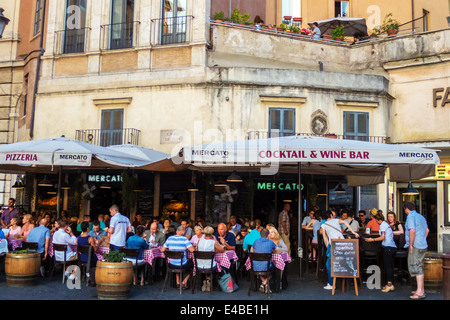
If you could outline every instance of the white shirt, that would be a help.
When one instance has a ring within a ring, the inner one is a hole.
[[[214,245],[215,247],[215,240],[213,239],[205,239],[205,237],[203,237],[199,240],[198,245],[198,251],[214,252],[215,250]],[[197,263],[198,268],[203,269],[207,269],[211,267],[211,263],[210,260],[198,259],[198,265]],[[213,267],[217,266],[216,265],[216,263],[214,259],[213,261]]]
[[[380,226],[380,232],[385,232],[385,238],[382,242],[382,245],[385,247],[392,247],[396,248],[397,247],[394,240],[394,235],[392,229],[389,224],[385,221],[383,221]]]
[[[52,243],[55,244],[66,244],[67,246],[66,257],[66,261],[76,254],[71,248],[70,245],[76,245],[77,243],[77,239],[74,235],[72,236],[71,236],[66,232],[62,229],[58,229],[53,235]],[[58,261],[64,261],[64,252],[60,251],[54,251],[54,256],[57,262]]]
[[[126,237],[127,231],[129,227],[131,224],[129,220],[126,216],[124,216],[119,213],[117,213],[111,218],[110,223],[110,227],[114,228],[114,230],[111,236],[110,240],[110,244],[120,247],[124,247],[126,244]]]
[[[344,239],[344,238],[341,231],[340,233],[341,228],[338,219],[331,219],[322,224],[322,230],[323,228],[326,232],[329,240],[334,239]]]

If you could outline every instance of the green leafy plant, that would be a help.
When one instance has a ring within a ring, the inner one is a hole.
[[[339,38],[343,38],[345,36],[344,31],[344,26],[341,25],[336,28],[332,30],[332,40],[335,40]]]
[[[121,252],[117,250],[113,250],[107,253],[103,253],[103,257],[104,261],[111,263],[118,263],[123,262],[124,256],[125,258],[125,253]]]
[[[25,249],[23,250],[17,250],[10,252],[13,254],[27,254],[29,253],[29,249]]]
[[[214,15],[214,20],[222,20],[222,22],[225,18],[225,15],[223,11],[219,11],[221,12],[216,12]]]
[[[278,28],[284,31],[287,29],[287,25],[282,23],[283,24],[280,24]]]
[[[388,30],[398,30],[399,28],[399,21],[394,18],[392,13],[390,13],[386,15],[380,27],[381,31],[386,32],[388,32]]]
[[[234,10],[231,16],[231,21],[235,23],[239,23],[241,22],[241,18],[240,11],[239,9],[234,9]]]

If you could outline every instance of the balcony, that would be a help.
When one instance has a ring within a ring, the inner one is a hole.
[[[247,131],[247,140],[272,138],[275,137],[292,135],[301,136],[323,137],[327,137],[339,139],[354,140],[364,141],[376,143],[389,143],[389,137],[381,136],[361,136],[357,137],[346,135],[336,135],[332,134],[328,135],[318,135],[311,133],[304,133],[286,134],[282,135],[278,132],[274,132],[270,133],[269,131]]]
[[[75,53],[82,53],[88,50],[87,45],[88,41],[87,40],[90,34],[91,28],[82,28],[78,29],[70,29],[57,31],[55,32],[54,51],[55,55]]]
[[[187,15],[189,16],[181,16],[172,18],[168,18],[152,19],[151,22],[152,23],[151,42],[152,45],[165,45],[172,44],[187,43],[191,42],[192,32],[192,22],[193,16]]]
[[[138,46],[138,37],[139,31],[140,21],[134,21],[132,22],[118,23],[114,24],[102,25],[101,28],[100,46],[101,50],[111,50],[131,48]]]
[[[129,128],[123,129],[115,129],[111,130],[93,129],[77,130],[75,134],[75,140],[86,142],[92,144],[106,147],[113,145],[130,144],[139,145],[140,130]]]

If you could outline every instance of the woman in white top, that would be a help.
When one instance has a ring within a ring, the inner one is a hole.
[[[199,241],[203,236],[203,228],[201,225],[197,225],[195,226],[194,227],[194,234],[191,238],[190,241],[191,243],[194,247],[197,246],[197,245]]]
[[[220,244],[213,236],[214,230],[211,226],[206,226],[203,230],[203,236],[198,242],[197,250],[201,252],[224,252],[224,248]],[[195,262],[197,263],[197,268],[202,269],[208,269],[211,265],[210,260],[199,259]],[[211,279],[207,276],[203,282],[202,291],[210,291],[211,287]],[[217,263],[213,259],[213,268],[215,268]]]
[[[6,237],[6,239],[14,240],[18,238],[21,234],[22,233],[22,229],[18,224],[19,222],[19,218],[15,217],[14,216],[11,220],[11,225],[9,229],[9,231]]]
[[[342,232],[341,225],[345,226],[356,236],[354,237],[359,237],[359,234],[353,231],[349,225],[345,220],[337,219],[334,218],[335,214],[332,211],[328,210],[325,214],[326,221],[323,223],[321,227],[325,232],[322,232],[325,245],[327,248],[327,254],[326,252],[327,258],[326,265],[328,273],[328,284],[323,288],[329,290],[333,288],[332,284],[334,279],[331,276],[331,252],[330,254],[331,246],[331,240],[336,239],[344,239]]]
[[[368,238],[364,240],[369,242],[378,241],[382,241],[383,254],[383,258],[387,283],[385,287],[383,287],[382,292],[387,292],[392,291],[395,289],[392,283],[394,271],[394,257],[397,251],[397,247],[394,240],[394,234],[392,229],[390,225],[384,219],[383,214],[379,212],[373,217],[380,226],[380,237],[376,238]]]

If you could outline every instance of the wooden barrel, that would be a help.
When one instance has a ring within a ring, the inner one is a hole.
[[[17,254],[7,253],[5,259],[5,269],[6,279],[7,285],[12,286],[21,287],[35,285],[39,279],[40,275],[41,258],[40,253],[35,253]]]
[[[104,300],[121,300],[127,298],[133,281],[133,266],[132,262],[110,263],[111,262],[98,261],[97,263],[95,275],[98,298]]]
[[[428,256],[430,257],[425,257],[424,262],[424,284],[426,288],[431,289],[438,289],[442,286],[443,282],[443,265],[442,258],[433,256]]]

